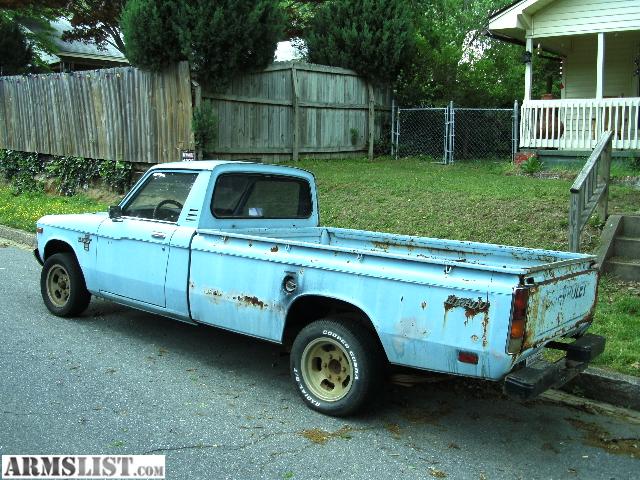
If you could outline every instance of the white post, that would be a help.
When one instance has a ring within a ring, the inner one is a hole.
[[[526,51],[531,53],[531,61],[526,63],[525,64],[525,80],[524,101],[531,100],[532,75],[533,71],[532,67],[533,55],[533,38],[526,38]]]
[[[596,94],[596,99],[603,99],[604,95],[604,85],[605,75],[604,71],[605,53],[605,42],[604,33],[598,33],[597,64],[597,71]]]

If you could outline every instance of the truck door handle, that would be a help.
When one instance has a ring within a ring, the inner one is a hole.
[[[166,238],[166,234],[162,232],[152,232],[151,235],[154,238],[160,239],[164,239]]]

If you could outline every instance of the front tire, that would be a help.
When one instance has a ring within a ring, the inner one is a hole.
[[[359,322],[348,319],[336,319],[328,318],[313,322],[302,329],[295,339],[291,350],[290,365],[292,378],[297,389],[307,406],[323,414],[334,416],[345,416],[355,413],[371,396],[378,384],[381,362],[381,353],[372,333]]]
[[[75,316],[81,313],[88,307],[91,296],[87,289],[81,269],[74,255],[67,253],[60,253],[50,256],[45,262],[41,274],[40,286],[43,300],[49,311],[55,315],[63,317]]]

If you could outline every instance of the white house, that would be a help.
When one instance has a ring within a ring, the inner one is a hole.
[[[613,130],[613,148],[624,150],[640,150],[640,0],[520,0],[493,14],[489,20],[489,31],[496,38],[523,44],[528,53],[523,56],[526,65],[525,80],[525,96],[521,111],[520,146],[526,148],[557,148],[561,150],[591,150],[604,130]],[[536,61],[536,52],[541,50],[562,58],[562,97],[558,99],[531,99],[532,63]]]

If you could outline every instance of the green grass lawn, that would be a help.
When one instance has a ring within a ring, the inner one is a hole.
[[[73,197],[65,197],[40,193],[28,193],[15,196],[10,187],[0,182],[0,224],[35,233],[35,221],[42,216],[50,214],[76,213],[102,211],[106,211],[108,205],[83,195],[77,195]]]
[[[290,164],[313,172],[318,180],[321,221],[323,225],[464,240],[563,250],[568,248],[568,214],[570,178],[558,179],[545,179],[514,175],[507,162],[461,163],[445,166],[415,159],[396,160],[384,158],[371,162],[365,159],[333,160],[305,160]],[[592,331],[606,335],[608,340],[607,350],[595,363],[626,373],[640,375],[640,287],[604,278],[601,284],[597,314]],[[106,204],[81,196],[71,198],[34,194],[14,197],[8,187],[0,185],[0,223],[33,232],[35,220],[45,214],[105,210]],[[609,213],[640,213],[640,192],[629,187],[611,185]],[[595,252],[599,244],[598,220],[594,219],[584,230],[582,251]]]

